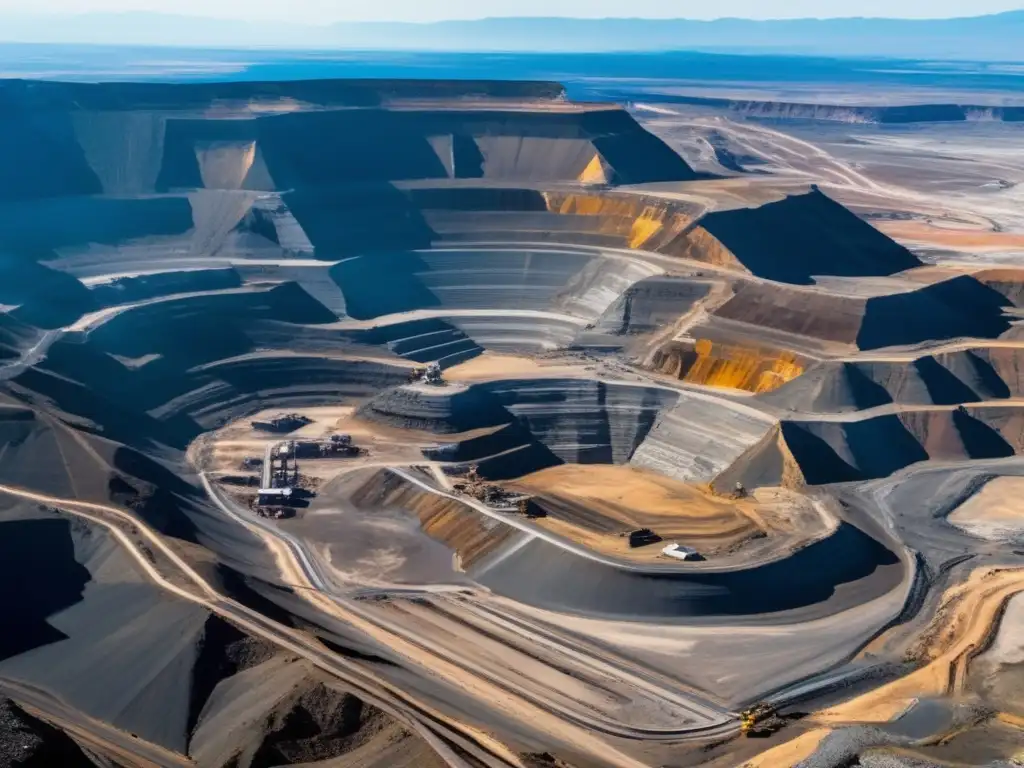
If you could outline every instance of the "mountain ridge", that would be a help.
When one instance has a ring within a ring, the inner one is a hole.
[[[1024,9],[997,14],[943,19],[900,19],[863,17],[756,20],[731,17],[713,20],[626,18],[507,17],[429,22],[343,22],[321,25],[271,21],[241,20],[144,12],[102,13],[56,16],[0,14],[0,42],[114,44],[216,47],[258,47],[304,49],[548,52],[650,52],[682,50],[903,58],[926,58],[1013,61],[1024,61]]]

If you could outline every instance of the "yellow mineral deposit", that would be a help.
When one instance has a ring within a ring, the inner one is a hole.
[[[595,154],[593,158],[581,174],[578,181],[587,184],[605,184],[609,182],[607,171],[603,162],[599,154]]]
[[[805,369],[794,353],[786,351],[770,351],[740,346],[715,343],[707,339],[700,339],[694,344],[692,352],[682,350],[670,352],[661,368],[688,383],[741,390],[756,393],[770,392],[801,375]]]

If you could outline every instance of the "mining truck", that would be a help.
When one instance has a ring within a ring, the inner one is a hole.
[[[630,548],[638,548],[662,541],[662,537],[658,535],[649,528],[642,528],[630,531],[624,535],[628,536]]]
[[[440,386],[445,384],[442,374],[442,369],[438,363],[432,363],[428,365],[422,378],[423,383],[424,383],[436,386]]]
[[[764,736],[769,735],[780,729],[784,724],[784,720],[778,715],[775,707],[770,704],[762,702],[757,704],[741,713],[741,732],[746,736]]]

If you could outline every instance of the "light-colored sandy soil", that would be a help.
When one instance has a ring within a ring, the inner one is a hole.
[[[976,494],[958,508],[947,518],[950,522],[973,536],[985,539],[1000,541],[1016,538],[1024,535],[1024,485],[1024,477],[1000,477],[989,482]]]
[[[799,765],[814,753],[823,740],[829,735],[830,730],[825,728],[817,728],[767,751],[743,763],[742,768],[793,768]]]
[[[648,561],[660,556],[663,544],[631,549],[627,538],[606,531],[610,527],[625,530],[650,527],[668,543],[678,538],[681,543],[693,542],[703,548],[728,546],[765,531],[751,500],[735,501],[717,498],[695,486],[665,477],[652,471],[630,466],[560,465],[525,476],[513,484],[526,492],[582,506],[581,515],[569,521],[554,514],[537,521],[539,525],[597,551],[633,560]],[[593,516],[591,525],[583,517]]]
[[[1004,251],[1010,249],[1024,248],[1024,234],[1012,232],[997,232],[972,229],[957,229],[916,221],[887,221],[875,223],[878,229],[897,240],[918,244],[924,244],[964,251]]]
[[[974,660],[970,666],[969,685],[972,692],[981,696],[992,709],[1000,711],[999,719],[1009,725],[1024,729],[1024,688],[1020,685],[1024,672],[1024,593],[1019,593],[1008,601],[997,631],[990,646]]]
[[[758,762],[747,762],[751,766],[795,765],[810,754],[831,728],[853,723],[882,723],[892,721],[920,698],[948,696],[963,692],[969,664],[989,643],[998,628],[1008,601],[1024,590],[1024,573],[1019,569],[982,568],[973,571],[968,579],[946,591],[938,612],[910,653],[925,662],[922,667],[905,676],[853,699],[810,716],[807,720],[827,727],[813,732],[821,737],[806,734],[761,755]]]
[[[671,479],[649,470],[627,465],[583,465],[565,464],[542,470],[523,477],[517,482],[537,492],[570,495],[591,500],[607,509],[606,514],[629,524],[635,523],[635,519],[628,517],[630,509],[638,516],[647,516],[699,527],[709,534],[729,532],[736,526],[745,526],[752,521],[742,510],[749,505],[716,498],[693,485]]]
[[[969,661],[984,647],[997,628],[1007,600],[1024,589],[1024,573],[1019,569],[986,568],[975,570],[965,582],[947,591],[935,619],[919,640],[916,655],[926,661],[925,665],[910,675],[820,714],[816,718],[825,724],[848,721],[871,722],[887,721],[901,712],[916,698],[932,695],[945,695],[962,690]]]
[[[445,378],[450,381],[486,381],[504,378],[551,377],[581,375],[585,369],[583,365],[554,362],[547,364],[542,360],[515,355],[498,353],[488,351],[465,362],[447,369],[444,374]]]
[[[423,531],[452,550],[457,558],[457,566],[467,568],[480,558],[489,554],[506,542],[516,531],[512,528],[480,515],[453,499],[424,492],[411,484],[389,484],[386,480],[393,479],[389,473],[382,472],[375,475],[353,495],[353,500],[368,509],[380,506],[392,506],[402,508],[418,516]]]

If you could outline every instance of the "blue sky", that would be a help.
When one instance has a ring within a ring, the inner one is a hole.
[[[289,0],[285,3],[278,0],[31,0],[0,0],[0,13],[22,15],[30,13],[76,13],[138,10],[243,19],[277,19],[308,23],[354,20],[389,20],[430,21],[442,19],[468,19],[489,16],[571,16],[575,17],[638,16],[657,18],[674,17],[705,19],[727,16],[766,18],[869,16],[932,18],[974,15],[1024,8],[1024,0],[805,0],[675,0],[482,0]]]

